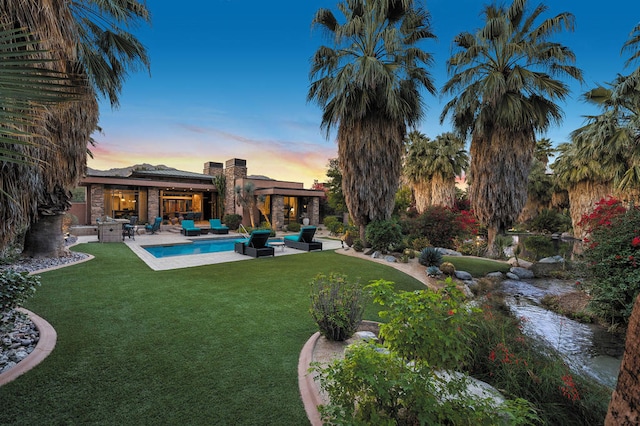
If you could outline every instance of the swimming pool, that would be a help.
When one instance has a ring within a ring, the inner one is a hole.
[[[156,258],[157,258],[210,253],[230,251],[234,251],[234,243],[238,238],[232,238],[230,239],[220,239],[198,240],[188,244],[183,244],[159,246],[154,246],[142,247]]]

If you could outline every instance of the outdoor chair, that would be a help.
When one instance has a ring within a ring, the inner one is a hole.
[[[182,232],[183,232],[185,236],[196,235],[200,235],[201,233],[201,229],[195,226],[194,221],[185,219],[186,220],[183,220],[181,224],[182,228]]]
[[[228,234],[230,229],[226,226],[222,224],[220,219],[211,219],[209,220],[210,226],[210,233],[215,234]]]
[[[265,256],[274,256],[275,254],[274,248],[268,245],[268,240],[271,234],[271,230],[256,230],[251,232],[249,238],[238,240],[237,239],[234,245],[234,251],[241,254],[250,256],[255,258]]]
[[[310,226],[306,227],[302,227],[299,234],[295,235],[285,236],[284,239],[285,246],[301,250],[309,251],[318,249],[322,251],[322,242],[314,241],[313,239],[317,228],[314,226]]]
[[[162,217],[156,217],[154,223],[145,225],[145,231],[150,233],[153,234],[160,231],[160,226],[162,222]]]
[[[138,216],[131,216],[130,218],[130,222],[127,224],[123,224],[123,230],[122,234],[123,238],[123,242],[125,239],[125,237],[129,237],[131,239],[135,240],[135,231],[137,230],[137,226]]]

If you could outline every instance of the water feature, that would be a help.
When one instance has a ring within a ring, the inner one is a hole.
[[[520,281],[508,280],[502,281],[502,289],[506,296],[505,300],[514,314],[523,320],[523,331],[529,335],[537,338],[554,348],[564,357],[567,363],[572,369],[583,372],[593,377],[601,383],[613,388],[616,382],[619,368],[624,349],[624,337],[609,333],[601,326],[593,324],[584,324],[555,313],[540,306],[540,302],[545,295],[560,295],[574,291],[573,284],[565,281],[550,279],[533,279]]]

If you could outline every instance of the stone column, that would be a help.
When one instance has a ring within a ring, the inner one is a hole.
[[[224,171],[226,180],[225,208],[224,209],[225,214],[231,214],[236,213],[235,192],[236,180],[246,178],[247,174],[246,160],[240,159],[231,159],[226,161],[225,165],[226,167]]]
[[[95,223],[97,218],[105,215],[104,208],[104,185],[90,185],[90,197],[91,201],[89,223],[91,224]]]
[[[160,190],[156,188],[149,188],[148,191],[147,207],[148,217],[149,223],[153,223],[156,217],[160,215]]]
[[[310,201],[310,205],[307,208],[311,226],[312,225],[318,226],[320,223],[320,206],[319,197],[312,197]]]
[[[284,225],[284,197],[281,195],[272,195],[271,199],[272,203],[271,210],[272,208],[272,224],[275,230],[282,230]]]

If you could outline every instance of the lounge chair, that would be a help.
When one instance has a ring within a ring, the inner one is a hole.
[[[319,249],[322,250],[322,243],[313,240],[315,233],[317,228],[314,226],[302,227],[298,235],[285,236],[284,239],[285,246],[297,249],[308,251],[315,250]]]
[[[201,233],[201,229],[195,226],[194,221],[185,219],[186,220],[183,220],[181,224],[182,228],[182,232],[183,232],[185,236],[196,235],[200,235]]]
[[[154,223],[145,225],[145,231],[150,233],[153,234],[160,231],[160,226],[162,222],[162,218],[160,217],[156,217]]]
[[[251,232],[249,238],[238,240],[237,239],[234,245],[234,251],[241,254],[248,255],[255,258],[263,256],[274,256],[275,252],[273,247],[268,246],[267,242],[271,234],[271,230],[256,230]]]
[[[221,220],[219,219],[211,219],[209,220],[210,226],[210,233],[215,234],[228,234],[229,230],[230,229],[226,226],[222,225]]]

